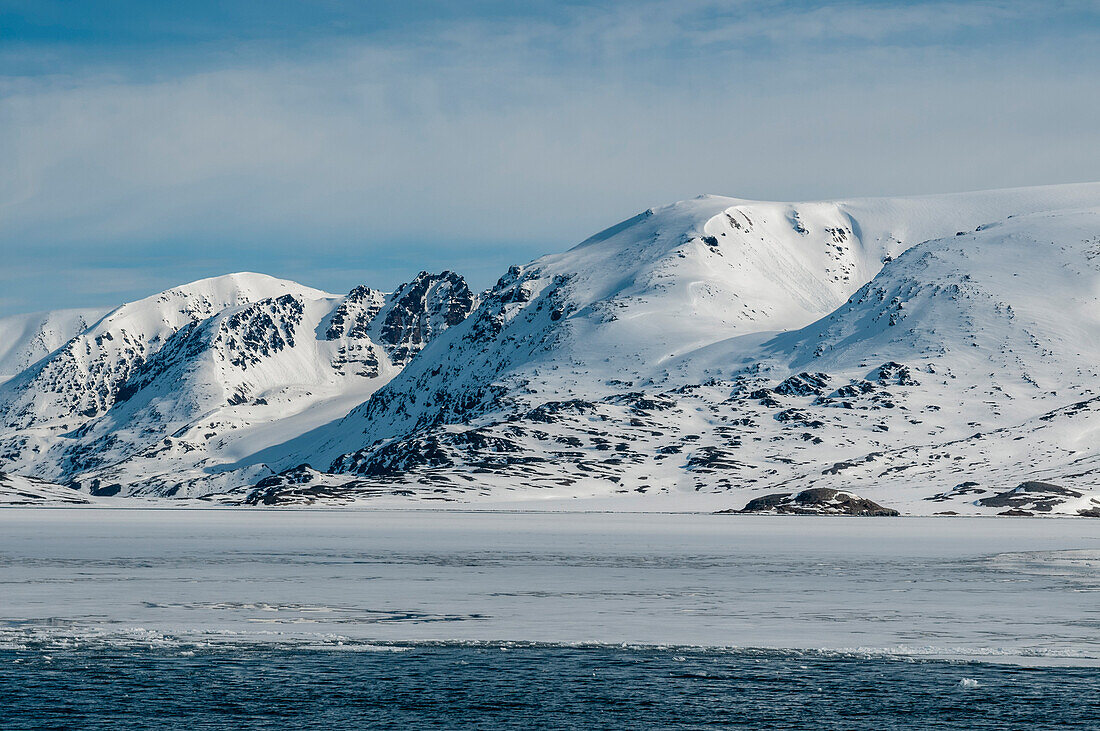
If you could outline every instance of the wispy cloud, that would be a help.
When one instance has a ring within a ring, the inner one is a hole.
[[[378,273],[386,287],[421,268],[475,268],[482,285],[505,263],[563,247],[646,206],[705,192],[780,198],[931,191],[1072,181],[1094,177],[1100,161],[1100,132],[1095,125],[1100,44],[1094,5],[1010,2],[918,3],[609,3],[519,18],[488,16],[393,26],[379,35],[336,31],[303,39],[289,49],[262,38],[99,58],[63,46],[32,49],[55,54],[27,73],[0,78],[0,257],[40,271],[5,285],[8,311],[75,303],[45,289],[52,255],[96,262],[122,250],[135,259],[131,277],[148,256],[144,282],[218,273],[203,268],[223,265],[279,273],[291,270],[317,287],[344,288],[333,271]]]

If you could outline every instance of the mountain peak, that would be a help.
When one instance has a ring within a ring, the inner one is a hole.
[[[35,366],[0,387],[0,453],[6,463],[49,479],[71,481],[96,494],[147,492],[158,494],[204,493],[264,475],[263,466],[228,471],[223,465],[259,448],[342,415],[391,378],[426,345],[469,313],[476,301],[460,275],[422,273],[390,295],[360,285],[343,298],[263,274],[237,273],[188,283],[119,307],[79,332]]]
[[[982,262],[966,258],[943,270],[943,281],[928,281],[931,263],[974,244],[959,232],[985,231],[987,238],[1047,229],[1050,212],[1100,200],[1100,186],[1071,186],[949,196],[800,203],[756,202],[709,196],[650,210],[597,234],[575,248],[508,270],[472,315],[430,346],[389,384],[344,419],[289,447],[286,462],[354,474],[363,486],[422,481],[465,495],[464,479],[520,491],[522,485],[604,485],[635,484],[655,489],[719,490],[733,478],[770,485],[768,464],[765,446],[748,448],[754,430],[781,444],[797,437],[795,453],[820,443],[822,452],[855,462],[884,443],[877,433],[963,436],[958,425],[920,401],[922,395],[957,403],[972,398],[922,371],[925,362],[903,343],[944,340],[966,299],[951,300],[951,270],[975,279]],[[983,348],[1027,339],[1045,316],[1038,313],[1012,333],[975,341]],[[979,295],[994,312],[999,305],[990,293],[1012,289],[1008,270]],[[901,306],[894,327],[887,312],[873,330],[860,330],[863,314]],[[918,298],[935,297],[937,315],[918,321]],[[974,359],[961,347],[948,347],[960,370]],[[827,425],[841,415],[848,416],[833,433]],[[818,351],[837,357],[813,364]],[[1080,235],[1053,227],[1056,238]],[[861,341],[855,333],[889,333]],[[829,405],[851,404],[851,415]],[[1012,216],[1016,224],[989,227]],[[1013,248],[1023,256],[1035,244]]]
[[[1088,438],[1100,421],[1097,294],[1100,290],[1100,184],[951,195],[807,202],[765,202],[709,195],[647,210],[564,251],[509,268],[481,297],[453,272],[421,272],[389,293],[361,285],[342,297],[246,272],[195,282],[119,308],[88,326],[66,325],[81,331],[0,388],[0,458],[3,469],[107,494],[206,495],[261,485],[263,502],[419,497],[456,500],[521,496],[663,495],[694,509],[708,500],[739,503],[788,490],[850,491],[902,512],[997,510],[1091,510],[1100,452]],[[1012,493],[1020,484],[1047,484],[1046,492]]]

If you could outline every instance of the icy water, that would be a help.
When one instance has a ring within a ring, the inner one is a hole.
[[[610,648],[417,646],[350,652],[256,649],[239,651],[201,650],[191,654],[161,650],[41,653],[0,651],[0,701],[5,729],[141,728],[236,729],[339,729],[588,728],[611,729],[728,727],[806,729],[1096,729],[1100,723],[1100,686],[1094,671],[1082,668],[1024,668],[1001,665],[821,656],[770,652],[716,652]]]
[[[1100,728],[1100,522],[1077,519],[864,519],[667,515],[316,511],[9,509],[0,517],[0,728],[125,728],[506,727],[587,728],[732,726],[802,728]]]

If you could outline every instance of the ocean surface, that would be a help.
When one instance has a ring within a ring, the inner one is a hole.
[[[0,651],[0,726],[6,729],[341,729],[588,728],[613,729],[729,727],[803,729],[1093,729],[1100,727],[1100,687],[1095,669],[1015,667],[1011,665],[836,656],[802,653],[495,645],[475,646],[433,645],[378,647],[358,652],[263,648],[180,651],[140,649],[42,652]]]
[[[1100,728],[1100,523],[1081,519],[943,518],[862,519],[651,514],[477,513],[431,511],[286,511],[85,509],[0,509],[0,728],[700,728]]]

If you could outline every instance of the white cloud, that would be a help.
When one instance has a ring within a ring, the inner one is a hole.
[[[646,206],[705,192],[784,198],[932,191],[1073,181],[1093,177],[1100,163],[1095,31],[1081,27],[1077,46],[1036,32],[1024,42],[1014,34],[986,34],[972,48],[913,37],[1024,21],[1031,7],[1017,3],[937,3],[924,6],[831,4],[807,13],[787,4],[739,4],[719,16],[702,3],[621,5],[610,11],[583,10],[565,23],[480,22],[426,30],[386,41],[344,38],[289,55],[250,48],[210,69],[89,69],[59,76],[7,78],[0,88],[0,255],[34,261],[36,246],[86,248],[91,253],[118,243],[240,242],[256,251],[254,270],[293,257],[302,246],[326,254],[319,270],[342,258],[349,268],[372,269],[372,257],[392,257],[392,242],[433,242],[406,271],[461,263],[471,242],[491,243],[490,265],[504,264],[504,243],[515,242],[517,260],[540,248],[559,249]]]

